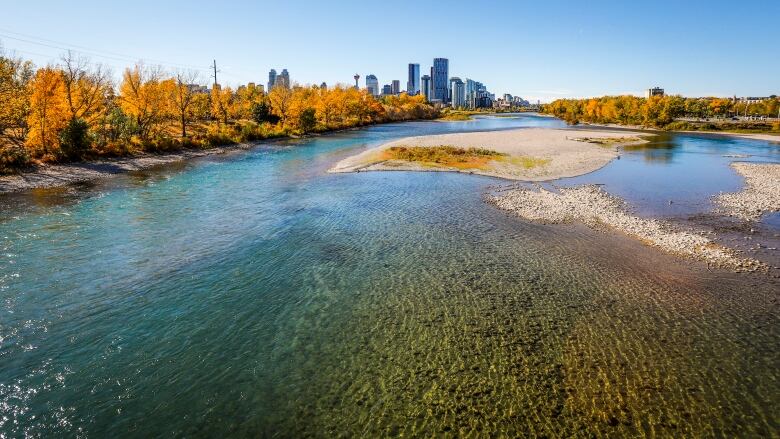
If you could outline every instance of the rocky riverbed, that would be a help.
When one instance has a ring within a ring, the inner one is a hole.
[[[769,269],[767,265],[754,259],[740,257],[732,250],[717,244],[703,232],[690,229],[686,229],[661,220],[642,218],[631,214],[627,205],[620,199],[609,194],[595,184],[569,188],[558,188],[554,191],[538,187],[534,189],[523,187],[507,189],[487,197],[488,201],[498,207],[531,221],[555,224],[559,223],[580,222],[596,229],[618,231],[664,251],[685,257],[704,261],[715,266],[742,271],[765,271]]]
[[[748,221],[757,221],[766,213],[780,212],[780,164],[765,164],[736,162],[730,165],[746,179],[746,185],[741,192],[721,194],[715,197],[715,201],[719,206],[722,213]]]

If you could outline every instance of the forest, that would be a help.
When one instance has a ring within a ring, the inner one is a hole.
[[[628,95],[585,99],[559,99],[543,106],[541,112],[558,117],[573,125],[582,122],[602,124],[638,125],[656,128],[671,129],[699,128],[716,130],[726,128],[724,124],[714,123],[738,116],[751,116],[755,118],[776,118],[780,109],[780,99],[775,96],[758,103],[746,103],[727,98],[710,97],[704,98],[686,98],[679,96],[654,96],[647,99]],[[780,122],[771,123],[762,121],[737,123],[729,122],[734,129],[753,127],[760,129],[780,131]],[[690,120],[677,120],[685,117]]]
[[[200,85],[197,73],[186,71],[169,72],[160,67],[139,64],[126,68],[117,82],[111,70],[68,52],[57,64],[38,67],[26,59],[0,54],[0,172],[11,172],[32,165],[148,153],[159,153],[186,148],[201,148],[334,130],[377,123],[438,117],[438,111],[420,96],[402,95],[376,98],[365,91],[342,85],[326,88],[315,86],[277,86],[266,93],[263,88],[249,84],[234,89],[213,84],[210,89]]]

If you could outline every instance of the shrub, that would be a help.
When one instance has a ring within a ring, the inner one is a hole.
[[[0,173],[8,173],[27,166],[30,164],[30,158],[26,148],[20,145],[9,144],[0,148]]]
[[[89,127],[85,120],[78,118],[72,118],[60,134],[60,148],[64,157],[70,160],[75,160],[80,159],[90,150]]]

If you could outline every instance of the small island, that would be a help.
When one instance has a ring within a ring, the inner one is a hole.
[[[640,133],[621,131],[591,130],[572,130],[537,128],[465,133],[412,137],[381,145],[341,161],[328,171],[332,173],[387,170],[462,172],[523,181],[543,181],[576,176],[592,172],[604,166],[619,155],[617,147],[646,142]]]

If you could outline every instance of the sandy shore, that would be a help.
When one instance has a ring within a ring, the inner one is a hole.
[[[650,245],[676,255],[704,261],[715,266],[733,269],[737,271],[768,271],[768,266],[757,260],[746,258],[741,258],[733,251],[717,244],[703,233],[692,230],[682,230],[660,220],[641,218],[630,214],[625,203],[618,198],[610,195],[597,186],[588,185],[571,188],[560,188],[557,193],[543,189],[535,190],[523,188],[511,189],[488,197],[488,202],[528,220],[545,223],[557,223],[580,222],[596,229],[607,229],[616,230]]]
[[[715,197],[715,202],[719,205],[722,212],[728,215],[749,221],[759,220],[765,213],[780,212],[780,164],[764,164],[736,162],[730,165],[745,178],[746,184],[742,191],[734,193],[722,194]]]
[[[156,166],[199,157],[226,153],[231,151],[249,148],[251,145],[243,144],[223,147],[218,147],[201,150],[185,150],[173,153],[156,155],[146,154],[122,158],[106,159],[84,162],[40,166],[31,170],[16,174],[0,176],[0,193],[7,193],[39,188],[47,188],[94,180],[122,173],[147,169]]]
[[[621,132],[535,128],[501,131],[465,133],[411,137],[388,143],[343,160],[328,171],[333,173],[384,170],[443,171],[463,172],[524,181],[542,181],[581,175],[601,168],[619,155],[617,146],[646,142],[638,138],[642,133]],[[463,169],[395,160],[387,160],[383,155],[384,151],[395,146],[431,147],[445,145],[463,148],[483,148],[507,155],[507,160],[490,162],[487,167],[479,169]],[[608,145],[593,143],[607,138]]]

